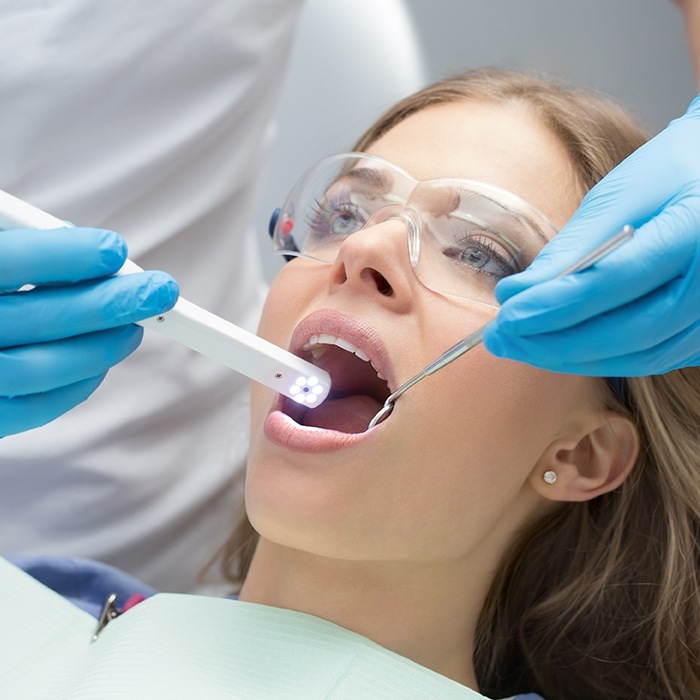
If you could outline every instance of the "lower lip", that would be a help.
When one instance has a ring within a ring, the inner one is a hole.
[[[300,425],[282,411],[284,397],[278,394],[264,422],[264,433],[268,439],[278,446],[297,452],[314,453],[333,452],[344,448],[356,446],[367,442],[373,438],[377,428],[361,433],[355,433],[351,434]]]

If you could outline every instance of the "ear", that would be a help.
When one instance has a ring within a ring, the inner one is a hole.
[[[623,482],[635,464],[639,449],[639,436],[635,425],[629,418],[611,411],[600,411],[583,423],[572,429],[569,434],[554,441],[547,447],[530,476],[530,484],[541,496],[556,501],[586,501],[615,489]],[[555,483],[547,483],[543,477],[546,472],[553,472],[557,475]]]

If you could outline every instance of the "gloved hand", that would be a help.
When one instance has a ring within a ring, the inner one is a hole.
[[[114,277],[109,277],[121,267],[126,257],[126,246],[118,234],[96,229],[72,228],[49,231],[21,230],[0,232],[0,436],[5,436],[45,424],[86,399],[99,385],[108,369],[125,358],[139,345],[143,332],[134,322],[168,310],[177,301],[178,287],[172,278],[162,272],[147,272]],[[31,291],[16,291],[24,284],[37,285]]]
[[[600,376],[637,376],[664,373],[677,368],[700,364],[700,94],[691,104],[687,112],[616,167],[590,191],[570,221],[524,272],[504,279],[496,286],[496,296],[502,306],[495,321],[487,328],[483,342],[491,353],[554,371]],[[552,277],[627,224],[638,228],[635,236],[590,269],[557,279]]]

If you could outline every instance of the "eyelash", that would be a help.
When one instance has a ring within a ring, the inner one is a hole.
[[[519,267],[512,258],[510,261],[500,254],[492,241],[479,238],[478,235],[465,235],[463,231],[454,234],[454,249],[462,252],[469,246],[474,247],[494,261],[503,272],[502,277],[510,276],[520,271]],[[497,275],[480,268],[469,266],[469,270],[478,274],[489,275],[493,277]],[[460,262],[459,258],[455,258],[455,264],[468,266],[468,263]],[[444,252],[451,250],[453,248],[446,248]]]
[[[361,219],[357,205],[349,201],[336,201],[328,200],[325,202],[316,199],[312,207],[306,216],[306,224],[314,231],[327,229],[333,216],[342,215],[353,217],[356,221],[360,221]]]

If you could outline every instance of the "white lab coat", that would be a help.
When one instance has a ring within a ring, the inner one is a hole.
[[[273,132],[273,117],[290,54],[294,28],[303,0],[170,0],[166,3],[137,0],[0,0],[0,66],[0,187],[74,224],[109,228],[122,233],[130,247],[130,256],[145,269],[164,269],[178,280],[184,297],[248,329],[255,329],[265,289],[256,241],[251,228]],[[75,555],[94,558],[121,568],[164,591],[194,590],[196,572],[214,553],[238,516],[239,491],[231,487],[245,460],[248,426],[248,383],[242,376],[148,331],[138,352],[113,369],[91,399],[47,426],[0,440],[0,553]],[[360,13],[381,13],[374,0],[333,2],[334,9],[342,7],[362,52],[368,51],[361,28],[377,20]],[[419,85],[416,64],[403,60],[404,69],[392,66],[384,82],[393,86],[386,103]],[[396,30],[401,2],[385,2],[386,26]],[[376,26],[377,48],[391,56],[392,40]],[[329,16],[327,0],[311,2]],[[340,105],[348,97],[340,78]]]
[[[251,226],[271,137],[271,124],[302,0],[170,0],[163,2],[71,0],[0,0],[0,66],[0,187],[74,224],[113,228],[126,237],[131,256],[144,268],[165,269],[179,281],[183,297],[254,331],[265,290]],[[0,440],[0,552],[81,554],[114,563],[168,590],[192,589],[197,569],[214,550],[236,514],[226,504],[234,495],[227,485],[244,460],[247,441],[247,381],[239,375],[147,331],[141,349],[112,371],[90,400],[46,427]]]

